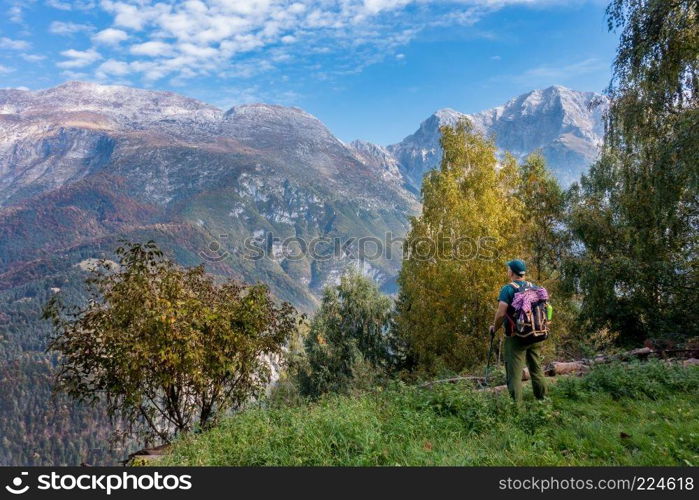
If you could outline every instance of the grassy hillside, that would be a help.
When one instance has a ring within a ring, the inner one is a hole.
[[[562,378],[552,387],[550,400],[542,403],[535,401],[528,393],[524,407],[516,408],[507,395],[477,392],[462,385],[442,385],[429,389],[400,385],[354,397],[333,395],[314,403],[292,408],[254,408],[226,420],[214,430],[180,439],[161,465],[336,465],[343,466],[406,465],[699,465],[699,368],[650,362],[645,364],[600,366],[583,378]]]

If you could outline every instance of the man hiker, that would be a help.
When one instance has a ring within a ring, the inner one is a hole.
[[[499,303],[494,320],[494,324],[490,326],[490,334],[493,335],[505,323],[505,330],[504,355],[508,390],[515,401],[521,402],[523,390],[522,374],[525,363],[529,370],[534,394],[537,399],[543,399],[546,394],[546,382],[542,367],[541,342],[531,343],[514,334],[513,318],[516,310],[511,306],[518,288],[528,285],[525,280],[526,266],[522,260],[513,260],[507,263],[507,273],[510,283],[501,288],[498,299]]]

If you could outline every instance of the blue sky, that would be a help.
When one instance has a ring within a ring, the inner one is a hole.
[[[439,108],[448,107],[468,113],[493,107],[529,90],[558,84],[579,90],[601,91],[607,85],[617,37],[607,32],[604,16],[605,0],[22,0],[0,0],[0,87],[47,88],[71,79],[175,91],[226,108],[239,103],[266,102],[298,106],[321,118],[343,141],[359,138],[382,144],[394,143],[415,130],[422,120]]]

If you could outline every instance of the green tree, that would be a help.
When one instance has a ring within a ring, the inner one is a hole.
[[[56,388],[83,402],[92,403],[105,401],[110,416],[125,423],[130,434],[168,442],[175,434],[210,425],[222,414],[232,408],[238,408],[265,388],[270,378],[270,360],[282,354],[286,342],[296,325],[296,313],[289,304],[275,305],[265,285],[243,286],[233,280],[218,285],[201,267],[181,268],[166,258],[153,242],[145,244],[129,244],[118,249],[119,265],[115,266],[106,260],[90,280],[92,295],[86,306],[77,308],[63,306],[54,298],[46,307],[45,316],[53,320],[56,331],[48,349],[59,356]]]
[[[305,344],[307,359],[307,369],[300,372],[300,386],[303,394],[314,397],[326,392],[344,392],[361,384],[365,385],[389,369],[390,357],[390,344],[389,329],[392,311],[392,300],[381,294],[373,281],[353,269],[342,276],[339,285],[325,288],[320,309],[313,318]]]
[[[572,239],[566,224],[567,194],[562,190],[555,177],[547,167],[543,156],[537,152],[528,156],[519,167],[519,183],[517,187],[516,196],[523,205],[522,218],[519,233],[525,247],[522,255],[528,266],[528,278],[549,291],[555,311],[555,320],[552,324],[552,339],[545,344],[545,352],[552,353],[559,350],[558,355],[566,357],[580,354],[578,347],[580,334],[576,320],[578,299],[574,296],[572,288],[562,277],[563,265],[571,253]]]
[[[488,326],[494,311],[495,299],[504,277],[506,259],[518,257],[524,249],[522,239],[515,235],[522,222],[520,200],[515,196],[518,184],[517,164],[512,157],[506,156],[499,169],[494,142],[474,132],[469,122],[463,121],[454,127],[442,127],[441,144],[444,152],[440,169],[431,172],[424,180],[422,190],[423,206],[422,215],[411,220],[411,229],[406,240],[403,265],[399,278],[400,292],[397,328],[405,342],[409,360],[425,372],[459,371],[478,362],[484,357]]]
[[[522,257],[526,259],[529,269],[528,275],[537,282],[551,279],[559,274],[562,261],[569,251],[570,241],[567,230],[564,225],[565,215],[565,195],[558,182],[546,165],[544,157],[537,152],[528,156],[519,168],[519,181],[515,195],[523,205],[522,221],[519,231],[527,253]]]
[[[699,286],[697,258],[697,229],[699,225],[699,73],[699,14],[696,0],[613,0],[607,10],[610,29],[620,30],[620,40],[609,90],[610,102],[603,152],[599,161],[572,191],[571,230],[583,250],[567,263],[569,276],[584,298],[583,313],[593,327],[608,327],[620,332],[622,340],[636,342],[648,337],[678,335],[696,335],[699,330],[699,311],[691,295]]]

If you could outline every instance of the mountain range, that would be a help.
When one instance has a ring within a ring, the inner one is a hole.
[[[400,142],[387,148],[400,166],[404,176],[411,185],[419,187],[425,173],[439,165],[441,156],[439,127],[446,125],[452,126],[463,118],[469,120],[476,131],[494,137],[496,144],[501,151],[506,151],[521,159],[536,150],[541,152],[561,184],[566,187],[579,178],[596,158],[603,134],[603,117],[608,105],[606,97],[592,92],[579,92],[560,86],[553,86],[542,90],[534,90],[513,99],[501,106],[470,115],[461,113],[452,109],[441,109],[422,122],[417,131]]]
[[[358,239],[384,243],[388,234],[395,241],[407,233],[410,217],[420,211],[419,189],[425,173],[440,164],[439,127],[468,118],[477,130],[494,137],[498,147],[521,158],[538,148],[564,186],[575,180],[596,157],[602,134],[605,98],[556,86],[530,92],[493,109],[469,116],[447,108],[436,112],[400,143],[386,147],[363,141],[342,142],[320,120],[300,109],[266,104],[239,105],[225,111],[197,100],[171,93],[71,81],[54,88],[37,91],[0,88],[0,362],[0,381],[28,380],[27,373],[48,374],[44,352],[49,329],[40,319],[41,307],[52,294],[60,292],[69,300],[80,301],[88,266],[96,258],[111,258],[120,239],[144,241],[153,238],[182,265],[205,264],[210,273],[268,283],[274,295],[309,313],[317,306],[323,287],[337,280],[347,265],[357,264]],[[23,410],[0,395],[0,410],[22,414],[27,422],[19,436],[4,428],[5,439],[0,441],[0,464],[42,464],[83,459],[88,441],[75,438],[75,429],[96,416],[75,411],[54,421],[35,407]],[[392,253],[361,261],[363,271],[374,278],[385,292],[394,292],[400,261],[400,243]],[[59,460],[44,439],[53,433],[71,432],[77,447]],[[296,252],[297,246],[311,243],[315,252]]]

